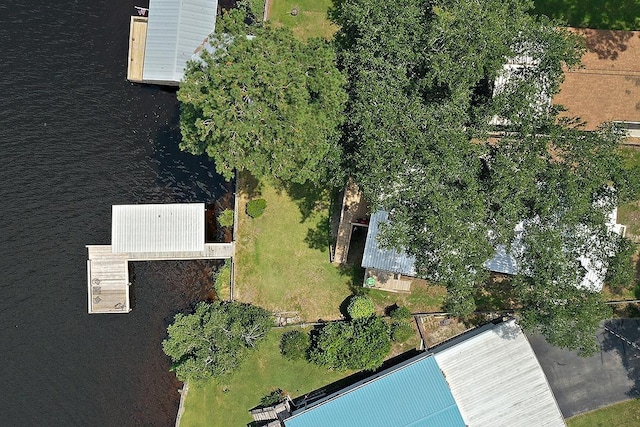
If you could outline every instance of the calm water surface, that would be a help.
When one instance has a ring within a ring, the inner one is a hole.
[[[172,425],[177,411],[179,386],[160,347],[167,324],[177,310],[183,310],[206,293],[207,276],[214,264],[206,262],[175,262],[133,263],[135,309],[128,315],[87,315],[86,244],[110,244],[111,205],[121,203],[215,201],[230,189],[213,171],[213,165],[207,160],[182,153],[176,148],[179,137],[175,92],[132,84],[125,81],[129,16],[136,13],[133,6],[146,4],[126,1],[28,0],[0,3],[0,273],[0,377],[3,381],[0,403],[1,426],[69,426]]]

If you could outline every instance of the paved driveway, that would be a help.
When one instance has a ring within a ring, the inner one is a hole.
[[[640,396],[640,319],[615,319],[606,321],[598,336],[602,351],[591,357],[585,358],[577,356],[576,352],[559,349],[548,344],[540,335],[528,335],[529,340],[545,373],[563,414],[567,418],[577,414],[596,409],[617,402]],[[638,343],[637,349],[630,343]]]

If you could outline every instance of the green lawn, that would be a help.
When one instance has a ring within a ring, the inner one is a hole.
[[[627,234],[629,235],[640,236],[640,201],[633,201],[620,205],[618,208],[618,222],[627,226]],[[640,167],[640,149],[629,147],[622,147],[620,151],[625,163],[625,168]]]
[[[535,6],[534,13],[542,14],[565,21],[571,26],[586,28],[622,30],[640,30],[640,1],[634,0],[534,0]]]
[[[340,318],[340,304],[351,294],[351,290],[355,285],[351,269],[338,268],[329,262],[327,221],[328,213],[327,197],[321,196],[320,206],[316,209],[309,209],[302,199],[294,200],[285,191],[277,191],[274,187],[262,184],[260,197],[268,202],[263,216],[255,219],[248,217],[244,211],[245,199],[241,200],[239,238],[236,251],[236,278],[234,290],[234,299],[255,304],[273,311],[297,311],[305,321]]]
[[[624,427],[640,425],[640,400],[636,399],[617,404],[598,410],[573,417],[567,420],[568,427]]]
[[[331,39],[337,30],[336,26],[328,21],[327,12],[332,3],[332,0],[272,0],[269,15],[269,20],[276,25],[280,25],[291,29],[297,37],[304,39],[311,37],[322,37],[327,39]],[[294,8],[298,10],[297,16],[292,16],[291,12]]]
[[[278,329],[270,332],[267,338],[230,378],[223,381],[215,380],[199,386],[191,384],[185,404],[185,411],[181,420],[181,427],[214,426],[228,427],[245,426],[253,420],[248,411],[259,404],[261,398],[277,387],[288,393],[294,398],[336,381],[348,375],[352,372],[334,372],[303,361],[292,362],[283,358],[279,351],[279,340],[284,330]]]

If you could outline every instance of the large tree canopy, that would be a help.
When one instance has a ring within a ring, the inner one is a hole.
[[[217,171],[230,180],[235,170],[247,170],[257,177],[270,176],[282,181],[301,183],[308,181],[316,183],[325,178],[329,170],[336,168],[340,163],[339,127],[342,122],[346,95],[344,91],[345,78],[336,68],[334,50],[326,40],[312,39],[306,42],[296,39],[289,30],[270,26],[254,26],[236,25],[224,21],[234,19],[236,24],[242,16],[224,17],[218,28],[225,32],[213,34],[210,41],[214,49],[202,51],[201,60],[190,63],[178,93],[181,109],[182,149],[195,154],[207,153],[215,162]]]
[[[202,302],[197,305],[194,313],[189,315],[177,314],[173,322],[167,329],[168,337],[162,344],[164,352],[173,360],[173,370],[181,381],[193,380],[198,381],[227,374],[237,368],[246,355],[247,351],[261,341],[273,324],[273,317],[269,312],[259,307],[235,302],[227,303],[208,303]]]
[[[594,132],[584,132],[577,122],[559,120],[556,107],[549,107],[549,99],[559,88],[565,66],[576,67],[582,54],[581,40],[547,19],[528,14],[533,2],[522,0],[407,0],[401,5],[371,0],[345,0],[337,2],[331,16],[341,28],[336,37],[339,66],[345,70],[349,97],[343,142],[349,155],[346,163],[374,207],[388,210],[390,220],[379,237],[386,246],[404,249],[415,257],[418,274],[442,282],[448,287],[449,309],[462,315],[474,310],[473,289],[486,272],[482,264],[493,255],[497,244],[511,245],[516,225],[526,220],[525,249],[516,255],[521,266],[515,289],[523,306],[524,325],[555,335],[554,343],[574,348],[590,348],[584,341],[570,339],[572,335],[592,336],[606,311],[599,295],[575,288],[584,274],[577,259],[594,235],[601,250],[591,250],[592,262],[601,269],[606,268],[615,237],[606,231],[604,222],[625,187],[620,158],[615,151],[621,135],[609,126]],[[551,239],[544,265],[537,244]]]

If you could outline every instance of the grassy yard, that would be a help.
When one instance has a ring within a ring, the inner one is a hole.
[[[636,0],[619,0],[615,1],[605,0],[534,0],[535,6],[534,13],[541,14],[566,21],[570,26],[586,28],[622,30],[640,30],[640,2]]]
[[[223,427],[244,426],[251,422],[252,418],[248,411],[259,404],[261,398],[276,388],[280,388],[294,398],[336,381],[347,376],[351,372],[334,372],[303,361],[290,361],[282,357],[279,351],[279,341],[284,330],[271,330],[267,338],[231,377],[225,380],[215,380],[199,386],[191,385],[185,405],[185,411],[181,421],[181,427],[219,426]]]
[[[272,23],[292,29],[293,33],[298,37],[302,39],[306,39],[312,37],[322,37],[327,39],[331,39],[338,28],[328,20],[327,11],[332,4],[332,0],[271,0],[269,15],[269,19]],[[297,9],[298,13],[295,17],[291,13],[292,9]]]
[[[620,403],[595,411],[573,417],[567,420],[568,427],[623,427],[640,425],[640,400],[636,399]]]
[[[302,198],[295,200],[284,191],[277,191],[274,187],[263,184],[258,197],[267,200],[266,210],[261,217],[252,220],[245,212],[246,197],[241,199],[239,233],[236,256],[236,279],[234,291],[234,299],[255,304],[273,311],[296,311],[305,321],[314,321],[318,319],[335,319],[340,317],[340,306],[350,294],[355,285],[351,269],[338,268],[329,262],[327,222],[328,208],[323,202],[329,199],[323,196],[318,209],[309,209]]]
[[[618,208],[618,222],[627,226],[627,235],[632,236],[640,236],[640,201],[633,201],[620,205]],[[640,166],[640,149],[629,147],[623,147],[620,150],[625,162],[625,167],[630,168],[636,166]]]

